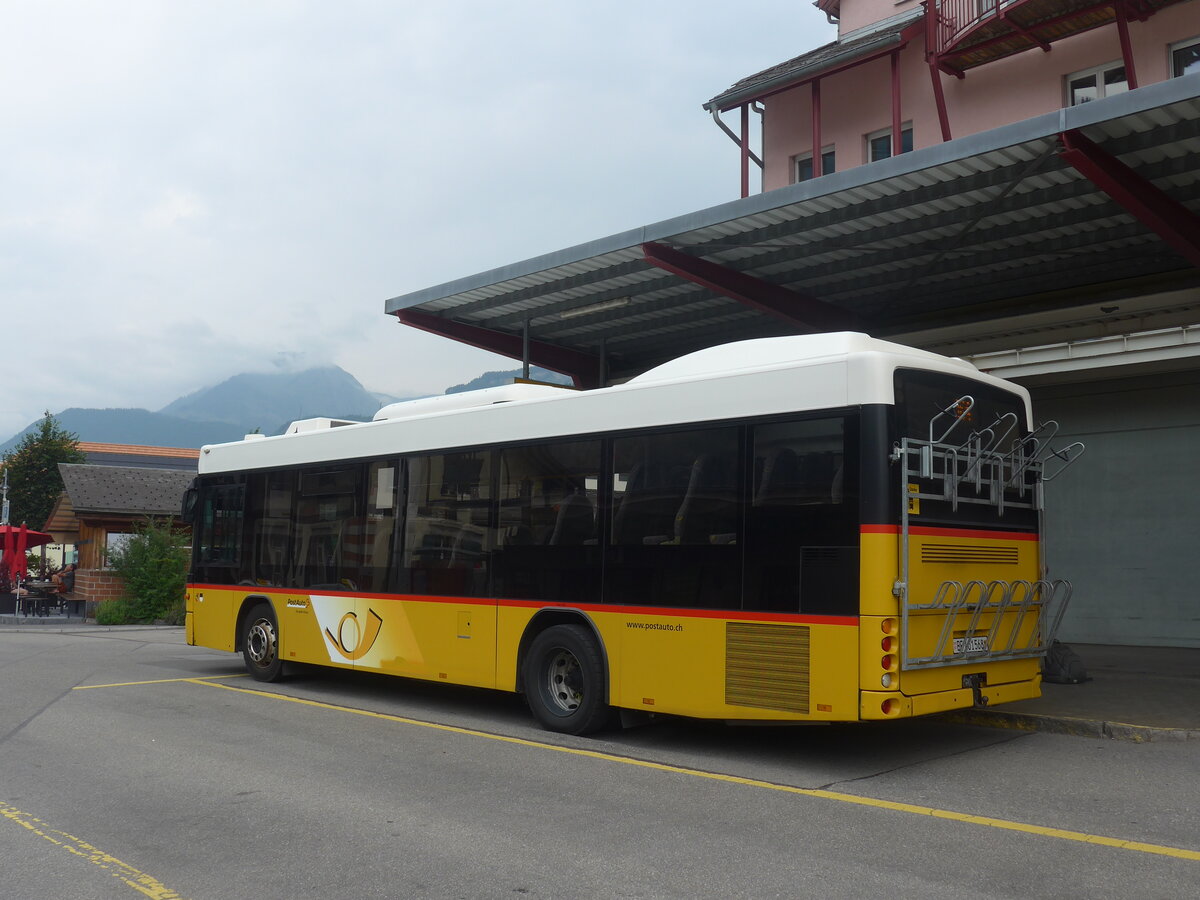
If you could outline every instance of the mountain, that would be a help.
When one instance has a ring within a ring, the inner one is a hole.
[[[177,399],[160,410],[161,414],[194,421],[213,421],[234,424],[244,429],[243,433],[259,428],[265,433],[275,433],[291,421],[320,416],[368,421],[381,406],[376,396],[365,390],[353,376],[337,366],[325,366],[294,373],[250,374],[237,375],[213,387],[209,387]]]
[[[59,425],[67,431],[78,435],[80,440],[89,442],[196,448],[204,444],[238,440],[244,435],[245,429],[229,423],[189,420],[141,409],[103,409],[69,408],[55,415]],[[6,452],[15,448],[25,434],[36,430],[39,423],[35,422],[0,446],[0,452]]]
[[[447,388],[444,393],[448,394],[494,387],[512,383],[514,379],[522,376],[522,369],[516,369],[507,371],[493,371],[487,372],[468,382]],[[572,384],[572,378],[535,366],[531,366],[529,378],[534,381],[540,381],[555,384]]]
[[[405,399],[369,392],[351,375],[335,365],[284,374],[241,374],[181,397],[156,412],[140,409],[97,409],[69,408],[55,415],[61,427],[79,436],[80,441],[172,447],[197,448],[205,444],[240,440],[245,434],[257,430],[267,434],[281,434],[293,420],[323,416],[368,421],[381,406]],[[512,383],[522,370],[488,372],[468,382],[447,389],[446,394]],[[531,379],[567,384],[571,379],[534,366],[530,373]],[[0,446],[0,453],[13,449],[25,434],[38,427],[35,422]]]
[[[280,434],[293,420],[321,416],[368,421],[381,406],[399,399],[370,393],[351,375],[335,365],[286,374],[243,374],[179,398],[156,412],[140,409],[92,409],[70,408],[55,415],[62,428],[78,435],[81,441],[196,448],[206,444],[238,440],[255,429],[267,434]],[[37,428],[36,421],[1,446],[0,451],[12,450],[25,434]]]

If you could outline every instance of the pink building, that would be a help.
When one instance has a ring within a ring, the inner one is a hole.
[[[818,0],[813,4],[839,25],[839,40],[741,80],[705,105],[715,116],[737,110],[741,118],[733,129],[718,120],[742,146],[742,196],[750,194],[751,164],[761,164],[764,191],[886,158],[899,146],[903,153],[1200,70],[1200,1],[1187,0],[926,0]],[[754,116],[761,116],[761,158],[751,150]]]

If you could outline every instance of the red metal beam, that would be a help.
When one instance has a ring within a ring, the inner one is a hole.
[[[511,335],[473,325],[453,321],[416,310],[401,310],[395,315],[402,324],[481,349],[519,360],[523,359],[524,342],[522,335]],[[599,387],[600,358],[596,356],[531,339],[529,343],[530,363],[573,377],[577,388],[590,388]]]
[[[745,199],[750,193],[750,186],[749,167],[750,163],[749,112],[749,103],[742,104],[740,119],[740,142],[741,192],[740,196]]]
[[[929,67],[938,119],[943,142],[952,140],[952,136],[945,97],[941,80],[941,73],[936,56],[929,55]]]
[[[1128,90],[1135,90],[1138,86],[1135,64],[1128,27],[1127,10],[1124,2],[1118,2],[1113,5],[1116,17],[1119,39],[1125,71]],[[1098,75],[1099,79],[1103,75]]]
[[[812,142],[813,146],[812,169],[812,178],[817,178],[823,176],[823,152],[821,122],[821,79],[817,78],[812,81],[810,86],[811,96]]]
[[[1059,135],[1062,146],[1060,156],[1069,164],[1195,266],[1200,268],[1200,217],[1161,190],[1078,131],[1072,130]]]
[[[899,51],[891,53],[891,74],[892,152],[893,157],[902,153],[902,116],[900,82]]]
[[[935,0],[927,0],[924,4],[925,9],[924,24],[926,35],[926,60],[929,66],[932,86],[942,139],[944,142],[952,140],[947,108],[941,79],[941,61],[936,49],[938,45],[937,8]],[[959,72],[959,78],[964,77]]]
[[[812,332],[860,329],[861,323],[855,315],[812,297],[688,254],[659,243],[644,243],[642,248],[646,261],[662,269],[740,303],[783,320],[793,327]]]

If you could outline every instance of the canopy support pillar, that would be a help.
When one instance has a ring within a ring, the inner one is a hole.
[[[590,354],[531,339],[526,335],[513,335],[443,318],[417,310],[400,310],[394,314],[402,324],[517,360],[528,360],[534,364],[572,377],[577,388],[591,388],[599,386],[597,377],[601,362]]]

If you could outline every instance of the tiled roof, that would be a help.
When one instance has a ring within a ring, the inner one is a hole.
[[[195,475],[195,471],[144,467],[59,464],[59,470],[76,516],[99,513],[127,515],[179,515],[183,494]]]

